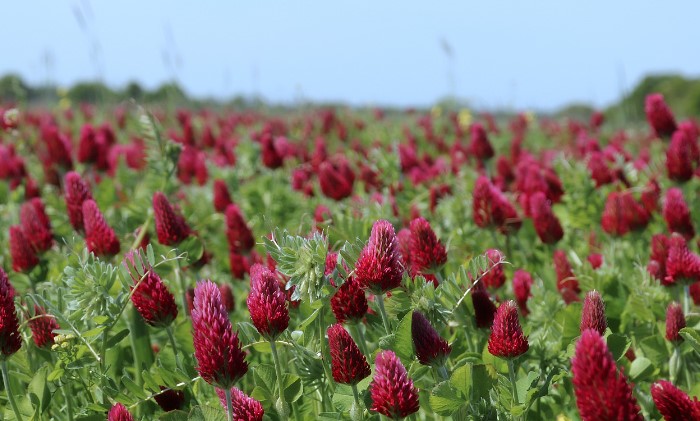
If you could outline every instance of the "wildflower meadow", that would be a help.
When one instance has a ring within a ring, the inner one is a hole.
[[[0,415],[7,420],[160,420],[164,421],[343,420],[700,420],[700,245],[695,228],[700,222],[700,126],[694,116],[677,116],[661,94],[650,94],[643,103],[647,123],[611,126],[599,111],[586,119],[558,119],[526,113],[510,115],[473,114],[468,110],[398,110],[337,108],[251,109],[145,107],[137,104],[64,106],[53,109],[9,104],[0,108],[0,340]]]

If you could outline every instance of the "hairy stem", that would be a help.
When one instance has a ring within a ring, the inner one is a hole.
[[[233,408],[232,403],[231,390],[227,388],[227,389],[224,390],[227,407],[227,416],[229,421],[233,421]]]
[[[280,362],[275,342],[274,340],[270,340],[271,350],[272,355],[276,373],[279,392],[277,407],[278,411],[281,420],[287,420],[288,416],[289,410],[285,401],[284,392],[284,383],[282,375],[282,371]]]
[[[513,397],[515,404],[517,405],[519,401],[518,398],[518,394],[517,389],[515,372],[513,359],[508,359],[509,377],[511,382]]]
[[[381,315],[385,330],[387,335],[391,334],[391,330],[390,325],[387,314],[385,309],[384,304],[383,294],[379,295],[375,295],[375,299],[376,299],[379,311]]]
[[[11,390],[9,380],[9,375],[7,363],[7,360],[3,358],[1,363],[1,367],[4,385],[8,400],[17,420],[22,421],[23,419]]]

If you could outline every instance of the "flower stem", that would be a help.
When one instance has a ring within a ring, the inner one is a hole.
[[[354,331],[356,339],[360,349],[365,356],[368,356],[369,354],[367,347],[367,345],[361,325],[359,323],[355,323],[351,325],[351,326]]]
[[[74,419],[73,412],[73,405],[71,393],[67,391],[68,385],[64,385],[61,388],[66,404],[68,420],[71,421],[75,420]]]
[[[175,359],[177,367],[184,371],[184,368],[183,368],[178,354],[178,350],[172,329],[172,325],[168,326],[167,325],[166,331],[168,335],[171,344]]]
[[[231,390],[230,389],[226,389],[224,390],[227,407],[227,413],[228,419],[229,421],[233,421],[233,408],[232,403]]]
[[[23,419],[20,413],[16,402],[11,390],[9,380],[9,375],[7,363],[7,360],[3,358],[1,363],[1,367],[4,385],[7,396],[14,413],[17,421],[22,421]]]
[[[384,304],[383,294],[379,295],[375,295],[375,299],[376,299],[379,311],[381,315],[385,330],[386,330],[387,335],[391,334],[391,330],[390,325],[387,314],[385,309]]]
[[[352,384],[351,386],[353,394],[354,399],[354,403],[351,409],[350,414],[352,421],[360,421],[364,418],[363,416],[363,412],[361,404],[360,405],[359,395],[356,384]]]
[[[442,366],[436,368],[436,371],[438,375],[439,376],[437,377],[443,381],[445,380],[449,380],[449,375],[447,370],[445,366],[444,365],[440,365]]]
[[[283,381],[281,365],[279,359],[275,342],[274,340],[270,340],[271,350],[272,355],[275,367],[279,392],[278,402],[276,406],[281,420],[287,420],[288,418],[289,410],[285,401],[284,392],[284,381]]]
[[[690,285],[686,284],[683,288],[684,288],[683,307],[683,312],[686,318],[690,310]]]
[[[516,405],[519,403],[517,389],[515,372],[513,359],[508,359],[509,376],[511,383],[514,402]]]

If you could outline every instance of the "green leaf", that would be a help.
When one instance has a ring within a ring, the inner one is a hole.
[[[680,335],[690,344],[697,353],[700,353],[700,334],[693,328],[686,327],[679,331]]]
[[[412,329],[412,317],[413,311],[409,311],[402,319],[397,327],[394,335],[393,350],[405,365],[413,359],[414,355],[412,336],[411,327]]]
[[[459,409],[459,408],[467,402],[463,398],[459,396],[459,391],[451,385],[450,381],[443,381],[434,387],[429,398],[430,404],[434,411],[441,415],[448,416]]]
[[[472,367],[472,383],[473,387],[472,392],[472,400],[477,400],[484,399],[489,400],[490,391],[497,380],[496,379],[484,364],[477,364]]]
[[[450,379],[451,385],[458,390],[462,394],[463,398],[468,399],[470,395],[472,386],[472,364],[465,364],[454,371]]]
[[[266,396],[275,396],[274,390],[275,386],[276,376],[274,367],[270,365],[264,364],[260,364],[254,368],[253,374],[256,386],[262,388]]]
[[[654,367],[649,359],[644,357],[638,356],[631,364],[629,373],[630,379],[636,382],[640,380],[645,378],[654,372]]]
[[[343,384],[337,384],[332,398],[333,404],[336,409],[341,412],[348,412],[354,402],[354,398],[352,390],[350,386]]]
[[[107,349],[111,348],[115,346],[122,340],[129,335],[129,330],[130,329],[126,328],[113,335],[109,340],[107,340],[105,344],[105,348]]]
[[[527,376],[519,378],[516,382],[516,387],[517,387],[519,403],[528,403],[530,397],[537,392],[537,384],[539,380],[540,376],[533,371],[530,371]]]
[[[148,396],[145,392],[143,388],[139,386],[130,378],[126,374],[121,378],[121,382],[131,394],[134,397],[141,400],[145,400]]]
[[[294,374],[284,374],[284,396],[287,403],[293,403],[297,401],[302,395],[303,388],[300,377]]]
[[[46,383],[48,372],[48,367],[44,366],[38,370],[32,379],[28,387],[28,392],[36,396],[37,397],[41,413],[45,412],[51,400],[51,395]]]
[[[188,421],[227,421],[226,412],[221,408],[215,408],[207,406],[195,406],[191,411],[188,417]]]
[[[202,256],[204,252],[204,248],[201,240],[197,237],[191,235],[177,246],[178,251],[181,253],[186,253],[186,259],[187,264],[192,264],[198,261]]]
[[[189,417],[187,412],[179,410],[174,410],[161,415],[158,419],[160,421],[188,421]]]
[[[620,360],[625,354],[631,345],[631,341],[625,336],[618,334],[612,333],[607,338],[607,344],[609,349],[612,354],[615,361]]]

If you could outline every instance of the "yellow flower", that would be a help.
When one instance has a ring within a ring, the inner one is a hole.
[[[465,108],[460,110],[458,116],[458,120],[459,124],[462,129],[468,129],[472,121],[473,117],[470,111],[470,110]]]
[[[559,414],[557,417],[557,421],[570,421],[570,419],[564,415],[563,414]]]
[[[438,105],[434,105],[431,110],[431,114],[433,118],[439,118],[442,114],[442,108]]]
[[[64,109],[62,110],[69,109],[71,106],[71,102],[68,98],[64,97],[59,100],[59,108]]]

